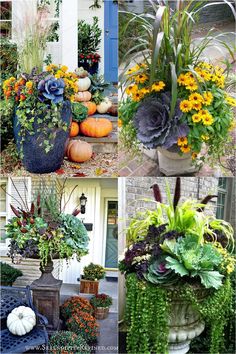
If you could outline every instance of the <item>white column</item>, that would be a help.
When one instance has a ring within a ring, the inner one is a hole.
[[[61,9],[60,14],[61,12],[61,23],[60,28],[61,40],[62,60],[62,64],[68,66],[69,70],[74,71],[77,66],[77,46],[78,48],[77,39],[77,25],[78,17],[77,19],[78,7],[78,0],[70,0],[68,5],[68,0],[62,0]]]

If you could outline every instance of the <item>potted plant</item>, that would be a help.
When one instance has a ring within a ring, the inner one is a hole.
[[[19,277],[23,275],[23,273],[19,270],[5,263],[1,262],[0,261],[0,265],[1,277],[0,282],[2,286],[12,286],[12,285],[16,280]]]
[[[93,264],[95,263],[90,263],[89,265],[84,267],[82,276],[80,279],[80,293],[96,294],[97,296],[98,292],[99,284],[99,280],[104,278],[105,276],[105,270],[101,265]]]
[[[57,353],[63,354],[67,353],[68,354],[73,354],[76,350],[76,353],[81,354],[89,354],[90,352],[90,348],[87,343],[83,336],[70,331],[55,331],[50,338],[49,343],[49,353],[54,354],[59,354]]]
[[[103,294],[96,294],[98,295],[94,295],[90,300],[90,302],[94,309],[94,314],[95,318],[101,320],[107,318],[109,313],[109,308],[112,304],[112,299],[109,295]]]
[[[93,308],[88,300],[79,296],[73,296],[66,300],[61,307],[61,311],[62,317],[66,320],[72,316],[72,313],[81,311],[84,312],[91,314],[93,313]]]
[[[102,32],[98,25],[98,17],[94,16],[93,18],[93,22],[91,25],[82,20],[78,21],[78,67],[82,67],[86,70],[92,75],[97,73],[100,59],[100,55],[96,52],[100,49],[99,48],[101,41],[101,34]]]
[[[230,317],[232,306],[232,287],[230,277],[234,269],[235,259],[232,254],[234,246],[233,229],[229,223],[204,213],[205,205],[215,196],[208,196],[199,202],[188,199],[180,203],[180,181],[178,177],[173,201],[171,197],[169,186],[167,185],[168,204],[163,204],[160,190],[157,184],[153,186],[156,203],[156,207],[153,211],[147,210],[131,220],[127,234],[127,248],[120,260],[119,265],[121,272],[125,273],[127,293],[126,298],[126,319],[128,327],[127,342],[128,353],[140,352],[171,353],[187,353],[191,340],[199,335],[204,330],[205,324],[210,330],[211,342],[209,353],[217,353],[223,344],[224,328]]]
[[[56,180],[50,187],[43,183],[30,207],[29,207],[22,197],[19,201],[20,207],[16,208],[10,205],[15,216],[9,220],[6,226],[6,234],[10,241],[8,254],[13,260],[17,257],[26,258],[33,258],[40,259],[40,269],[42,273],[41,277],[33,283],[41,287],[61,283],[61,281],[54,278],[52,274],[53,266],[53,259],[69,259],[75,254],[78,260],[88,253],[88,247],[89,239],[86,228],[77,216],[81,211],[77,208],[70,214],[64,213],[64,208],[61,203],[65,196],[66,181],[62,181]],[[67,197],[65,204],[70,200]]]
[[[78,91],[76,74],[67,72],[67,66],[57,66],[53,64],[47,67],[47,71],[42,72],[38,75],[34,69],[31,74],[22,74],[18,78],[12,77],[6,80],[3,85],[6,100],[13,102],[15,112],[13,124],[15,138],[20,156],[26,169],[31,172],[38,173],[47,173],[57,170],[61,165],[63,160],[66,142],[69,137],[69,129],[71,121],[71,107],[70,100],[71,96]]]
[[[236,101],[226,93],[224,88],[226,76],[223,69],[206,61],[201,61],[200,57],[204,49],[209,45],[220,43],[229,49],[233,58],[232,52],[226,43],[219,37],[211,36],[211,31],[197,46],[191,39],[193,24],[197,19],[200,11],[212,4],[204,4],[204,1],[191,1],[185,2],[181,0],[177,2],[175,9],[171,8],[169,2],[164,5],[162,1],[150,2],[157,16],[142,14],[138,15],[133,14],[127,25],[132,24],[146,29],[140,36],[134,48],[130,49],[124,59],[128,63],[136,61],[136,65],[123,72],[122,79],[125,95],[120,106],[120,118],[122,122],[121,137],[122,143],[129,149],[133,146],[141,145],[147,149],[158,149],[158,155],[160,171],[167,175],[175,175],[195,172],[207,158],[214,159],[224,155],[225,142],[230,138],[230,132],[233,122],[233,113],[232,106],[236,106]]]

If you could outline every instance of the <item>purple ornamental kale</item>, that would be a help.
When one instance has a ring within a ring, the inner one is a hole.
[[[180,100],[177,101],[174,113],[172,118],[170,118],[171,96],[169,92],[160,94],[160,96],[149,96],[140,103],[134,118],[134,124],[137,130],[137,137],[144,146],[151,149],[161,147],[168,149],[177,143],[178,138],[188,135],[189,129],[187,125],[180,122],[183,114],[179,108]]]
[[[65,85],[65,83],[63,79],[57,79],[52,75],[48,75],[45,79],[41,80],[38,85],[39,94],[39,98],[41,102],[44,102],[46,98],[47,99],[51,100],[52,102],[56,104],[63,101],[63,97]]]

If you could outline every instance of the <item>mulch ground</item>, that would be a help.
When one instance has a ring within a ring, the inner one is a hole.
[[[110,154],[93,153],[92,157],[89,161],[82,163],[77,163],[71,162],[65,159],[60,169],[53,173],[45,174],[43,176],[48,176],[77,177],[118,177],[118,169],[117,165],[118,155],[109,153]],[[3,160],[6,161],[6,152],[3,151],[1,154],[1,159],[2,163],[1,174],[6,177],[11,175],[18,176],[29,176],[34,177],[41,176],[43,175],[30,173],[24,169],[20,161],[16,162],[13,166],[10,157],[4,164]]]

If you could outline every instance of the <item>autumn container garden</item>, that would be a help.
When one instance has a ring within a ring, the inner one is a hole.
[[[119,268],[126,278],[126,309],[125,320],[128,328],[127,335],[127,353],[144,352],[151,352],[159,354],[168,353],[188,353],[190,346],[191,340],[199,336],[206,326],[210,339],[210,347],[206,349],[211,354],[224,352],[224,336],[225,328],[233,315],[233,293],[232,276],[235,265],[233,229],[231,225],[223,220],[217,219],[210,212],[205,212],[206,204],[215,196],[209,195],[200,202],[189,199],[180,201],[180,178],[177,178],[173,200],[167,183],[166,191],[168,203],[163,203],[161,192],[157,184],[153,186],[156,208],[138,213],[136,217],[132,218],[127,231],[127,247],[120,259]]]
[[[197,44],[191,40],[193,29],[193,24],[197,19],[200,11],[213,4],[207,4],[203,1],[177,1],[174,11],[167,1],[164,6],[162,1],[150,2],[153,12],[157,15],[143,13],[139,15],[129,13],[127,25],[134,25],[143,30],[133,46],[124,57],[127,65],[121,77],[124,90],[119,112],[122,127],[120,135],[121,142],[128,150],[143,149],[149,154],[158,154],[158,160],[160,171],[166,175],[181,175],[195,172],[206,162],[216,161],[220,157],[225,155],[227,141],[231,139],[230,133],[233,128],[233,108],[236,104],[235,99],[228,94],[225,87],[227,76],[227,71],[203,58],[204,50],[213,43],[216,47],[220,44],[229,50],[229,54],[234,61],[233,52],[220,35],[216,37],[212,36],[211,32]],[[131,61],[137,64],[128,68]]]
[[[97,295],[99,290],[99,280],[103,279],[105,276],[105,270],[102,266],[91,263],[88,266],[84,267],[83,274],[80,278],[80,293],[94,294]]]

